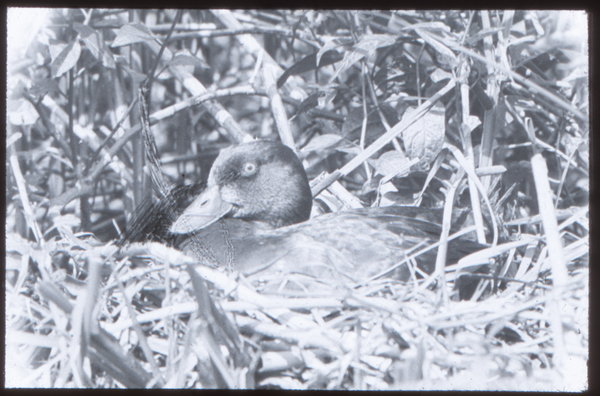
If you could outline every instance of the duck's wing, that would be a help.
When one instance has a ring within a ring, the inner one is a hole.
[[[354,213],[372,218],[377,225],[403,238],[407,242],[423,244],[425,242],[429,244],[439,241],[442,230],[443,210],[439,209],[399,206],[389,206],[389,207],[352,210],[348,213]],[[466,237],[450,241],[447,258],[448,263],[454,263],[465,256],[489,246],[480,244]],[[454,233],[463,228],[468,216],[468,210],[455,209],[452,214],[450,234]],[[424,256],[422,261],[429,261],[434,260],[438,250],[432,250],[433,255]]]
[[[412,272],[406,259],[413,254],[420,269],[427,273],[432,273],[435,263],[436,249],[418,253],[439,240],[440,226],[438,222],[440,215],[425,209],[413,208],[382,208],[375,210],[357,210],[320,216],[304,223],[273,230],[255,223],[232,219],[224,219],[188,237],[181,247],[188,254],[197,257],[206,264],[228,268],[239,271],[251,279],[260,280],[268,279],[275,282],[293,278],[296,283],[307,285],[312,282],[300,282],[298,278],[316,280],[327,285],[354,284],[386,271],[393,267],[398,267],[389,274],[398,280],[408,280]],[[452,242],[449,257],[451,262],[481,247],[476,244],[460,250],[456,242]]]

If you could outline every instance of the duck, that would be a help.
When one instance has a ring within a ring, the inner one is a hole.
[[[282,283],[293,290],[306,290],[318,284],[325,290],[363,282],[383,276],[403,282],[432,273],[435,265],[435,248],[417,257],[415,268],[407,258],[416,252],[438,241],[441,231],[442,211],[438,209],[398,206],[351,209],[310,217],[313,200],[308,179],[301,161],[292,149],[277,141],[258,140],[224,148],[213,163],[206,183],[176,186],[171,190],[173,198],[144,204],[138,210],[120,243],[156,240],[174,246],[203,265],[235,271],[248,278],[265,282],[265,289],[282,291]],[[462,240],[451,242],[448,259],[455,262],[463,256],[481,248],[476,242]]]

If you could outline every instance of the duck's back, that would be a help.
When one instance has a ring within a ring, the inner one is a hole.
[[[351,284],[363,281],[401,262],[408,256],[437,241],[441,230],[441,212],[429,209],[406,207],[388,207],[382,208],[361,209],[323,215],[303,223],[277,229],[272,229],[259,223],[230,219],[223,219],[193,235],[187,236],[180,246],[187,254],[197,257],[205,264],[230,268],[254,279],[283,279],[287,277],[312,279],[325,284]],[[435,261],[435,249],[418,258],[419,267],[426,272],[432,272]],[[405,263],[392,273],[393,278],[408,280],[411,272]],[[463,244],[468,252],[460,252],[455,245],[449,253],[468,253],[471,249]]]

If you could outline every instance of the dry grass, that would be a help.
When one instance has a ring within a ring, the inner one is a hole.
[[[588,88],[585,46],[565,13],[550,14],[543,27],[536,12],[321,12],[307,13],[255,11],[186,12],[169,47],[157,45],[172,28],[163,23],[150,28],[113,26],[112,12],[80,10],[56,11],[54,33],[41,29],[34,44],[24,58],[10,67],[7,151],[6,297],[6,387],[380,389],[582,390],[587,387],[589,284],[589,196],[589,155]],[[166,172],[175,179],[190,170],[190,145],[216,151],[223,146],[216,134],[241,143],[251,137],[235,120],[245,123],[255,135],[268,136],[270,112],[274,112],[281,139],[294,145],[283,104],[303,109],[296,92],[323,91],[329,103],[307,111],[319,127],[322,141],[305,132],[315,126],[298,115],[301,156],[312,180],[313,193],[335,210],[372,204],[404,204],[382,188],[406,176],[416,163],[426,159],[427,180],[407,205],[420,206],[424,200],[446,208],[435,273],[417,273],[406,283],[383,277],[354,282],[334,282],[299,273],[262,272],[248,277],[198,265],[197,260],[158,243],[134,244],[120,251],[109,238],[111,231],[142,195],[143,153],[129,142],[141,127],[121,128],[136,99],[121,97],[138,83],[134,71],[115,78],[115,56],[124,47],[136,56],[119,56],[119,65],[138,70],[137,60],[162,52],[168,60],[177,46],[190,47],[193,39],[195,48],[206,44],[214,69],[207,80],[219,90],[208,92],[190,69],[204,62],[196,58],[161,64],[168,71],[155,82],[152,121]],[[444,268],[452,208],[468,196],[473,223],[469,230],[480,242],[493,241],[489,247]],[[342,62],[278,81],[268,74],[265,86],[258,81],[264,65],[281,77],[280,64],[297,69],[314,50],[331,47],[334,38],[353,45],[338,46]],[[171,117],[189,127],[192,136],[197,121],[202,136],[186,137],[183,149],[169,146]],[[415,157],[401,165],[372,157],[390,145]],[[467,300],[459,301],[463,276],[477,274],[479,281]],[[255,36],[277,36],[281,42],[272,60]],[[430,117],[437,102],[444,102],[447,113],[436,136],[440,118]],[[389,126],[383,112],[388,107],[401,119]],[[256,96],[268,96],[272,108],[265,111]],[[374,47],[388,54],[375,66]],[[531,178],[509,175],[512,165],[517,173],[531,170]],[[497,173],[508,174],[503,196],[498,196],[503,179]],[[344,130],[361,132],[359,137],[340,136]],[[161,10],[162,22],[174,19],[170,12]],[[323,175],[328,160],[338,170]],[[481,77],[471,82],[469,67]],[[556,59],[576,54],[571,62]],[[429,191],[436,180],[441,191]],[[53,34],[66,41],[56,45]],[[229,104],[229,114],[217,99]],[[143,38],[129,46],[130,37]],[[481,136],[475,147],[471,135]]]
[[[10,262],[26,266],[29,257],[51,260],[56,251],[69,251],[76,260],[97,266],[103,283],[93,299],[85,296],[93,291],[71,285],[63,271],[54,271],[48,281],[21,279],[7,290],[8,356],[18,359],[10,372],[22,374],[17,383],[40,386],[81,386],[92,380],[96,386],[124,385],[107,373],[120,367],[119,358],[139,361],[141,366],[129,374],[130,386],[144,380],[167,387],[261,387],[351,389],[569,389],[570,383],[560,377],[552,362],[556,340],[551,327],[552,319],[548,307],[554,295],[546,248],[528,263],[529,269],[499,292],[479,301],[444,301],[442,292],[384,279],[364,285],[344,284],[344,289],[326,293],[320,280],[303,277],[304,284],[314,283],[321,293],[261,293],[265,278],[245,279],[237,274],[195,265],[196,284],[190,281],[190,272],[184,269],[196,261],[173,249],[155,243],[133,246],[120,261],[114,261],[115,247],[95,244],[92,237],[81,235],[44,249],[9,233]],[[566,246],[565,254],[573,264],[561,295],[561,316],[564,326],[563,340],[572,370],[578,365],[584,374],[587,357],[588,268],[580,262],[585,253],[585,237]],[[105,351],[89,338],[99,329],[85,330],[86,313],[98,318],[97,326],[105,330],[124,351],[130,351],[125,357]],[[155,376],[140,347],[140,339],[145,339],[158,370]],[[454,287],[451,266],[444,287],[449,295]],[[516,262],[528,260],[517,251],[510,255]],[[40,281],[54,287],[55,295],[40,287]],[[81,360],[86,349],[97,352]],[[536,240],[529,247],[543,246]],[[585,223],[585,216],[574,221]],[[30,295],[21,291],[30,288]]]

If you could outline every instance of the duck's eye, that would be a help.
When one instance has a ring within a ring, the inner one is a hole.
[[[257,168],[256,164],[255,164],[251,162],[247,162],[243,167],[243,173],[245,176],[249,176],[254,174],[256,172]]]

